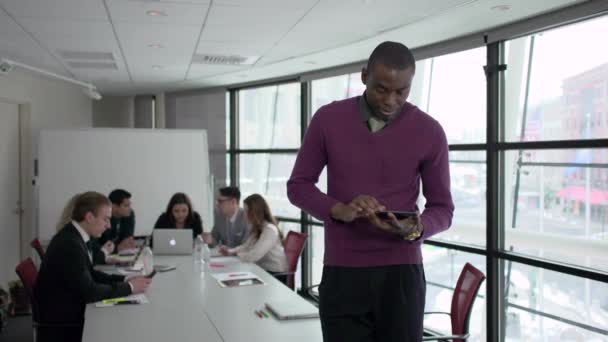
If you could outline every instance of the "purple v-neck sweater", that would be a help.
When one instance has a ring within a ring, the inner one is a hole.
[[[447,141],[444,131],[437,121],[411,104],[406,103],[401,114],[383,129],[372,134],[361,117],[358,104],[359,96],[323,106],[315,114],[306,133],[287,187],[289,201],[325,223],[325,247],[324,264],[331,266],[362,267],[405,264],[418,264],[422,262],[421,249],[422,240],[447,229],[451,223],[454,207],[451,196]],[[427,202],[421,215],[424,231],[422,238],[414,242],[404,241],[398,236],[381,230],[363,218],[347,223],[337,222],[330,217],[330,209],[339,202],[348,203],[358,195],[371,195],[390,210],[418,211],[416,203],[420,189],[420,180],[422,180],[422,190]],[[327,167],[327,194],[322,193],[316,185],[319,175],[325,166]]]

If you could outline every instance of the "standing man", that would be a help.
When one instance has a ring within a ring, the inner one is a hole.
[[[112,204],[112,215],[110,228],[103,233],[99,239],[93,239],[94,261],[95,264],[103,264],[107,262],[112,262],[106,257],[113,253],[136,248],[136,244],[134,239],[135,221],[135,214],[131,207],[132,204],[131,199],[132,195],[128,191],[121,189],[115,189],[110,193],[108,197]]]
[[[312,119],[299,152],[291,177],[287,184],[288,196],[292,203],[325,223],[325,249],[323,274],[319,289],[321,322],[325,342],[342,341],[421,341],[426,285],[422,263],[421,246],[423,240],[448,228],[451,224],[454,207],[451,197],[447,139],[440,123],[407,101],[415,71],[415,60],[409,49],[398,42],[383,42],[374,49],[361,75],[367,91],[361,96],[334,102],[319,109]],[[400,220],[390,213],[388,221],[380,219],[375,213],[383,210],[416,211],[421,181],[423,193],[427,201],[424,211],[416,217]],[[327,167],[328,191],[325,195],[315,186],[323,167]]]
[[[244,210],[239,206],[241,194],[238,187],[225,187],[219,189],[219,195],[216,201],[219,212],[218,219],[216,219],[211,233],[203,233],[203,237],[206,243],[213,246],[217,244],[227,246],[231,248],[241,245],[247,240],[249,232],[246,216]]]
[[[87,192],[78,196],[75,202],[71,221],[53,237],[41,265],[34,291],[38,306],[38,318],[40,325],[37,329],[37,340],[41,342],[52,341],[81,342],[84,322],[85,304],[105,299],[125,296],[145,292],[152,280],[139,276],[126,278],[120,275],[110,275],[94,270],[90,245],[90,238],[100,236],[110,224],[111,212],[111,202],[101,193]]]

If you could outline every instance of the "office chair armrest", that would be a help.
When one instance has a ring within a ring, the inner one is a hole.
[[[431,314],[444,314],[450,316],[451,316],[451,313],[447,312],[424,312],[424,315]]]
[[[423,336],[422,341],[431,341],[450,340],[460,339],[464,340],[468,339],[469,335],[470,334],[463,334],[459,335],[445,335],[427,336]]]
[[[302,292],[304,292],[307,294],[317,302],[319,301],[319,297],[317,293],[316,295],[313,290],[314,289],[319,287],[319,284],[316,284],[302,290]]]

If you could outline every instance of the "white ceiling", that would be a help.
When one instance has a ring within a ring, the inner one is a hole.
[[[376,45],[385,40],[398,40],[413,48],[474,32],[580,2],[575,0],[275,0],[15,0],[0,0],[0,56],[94,84],[105,94],[132,94],[217,86],[267,79],[365,60]],[[61,51],[111,52],[117,69],[72,68],[61,55]],[[194,54],[259,56],[258,62],[250,66],[191,64]],[[505,4],[512,7],[507,11],[494,11],[492,7]],[[145,13],[152,10],[162,11],[166,16],[150,16]],[[161,48],[149,46],[160,43]]]

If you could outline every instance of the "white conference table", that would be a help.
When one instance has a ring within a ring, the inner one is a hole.
[[[263,308],[264,302],[270,299],[277,299],[283,301],[306,301],[255,264],[243,263],[234,258],[212,258],[211,263],[220,263],[225,267],[211,268],[194,264],[191,256],[155,256],[155,263],[178,265],[176,270],[156,274],[146,295],[150,303],[138,305],[121,305],[99,308],[92,304],[86,306],[83,342],[98,342],[119,341],[142,342],[159,341],[182,342],[192,341],[201,342],[249,342],[253,341],[274,342],[308,342],[323,341],[319,319],[279,321],[274,318],[259,318],[253,311]],[[266,285],[245,286],[233,288],[222,288],[210,273],[241,272],[249,270],[265,281]]]

